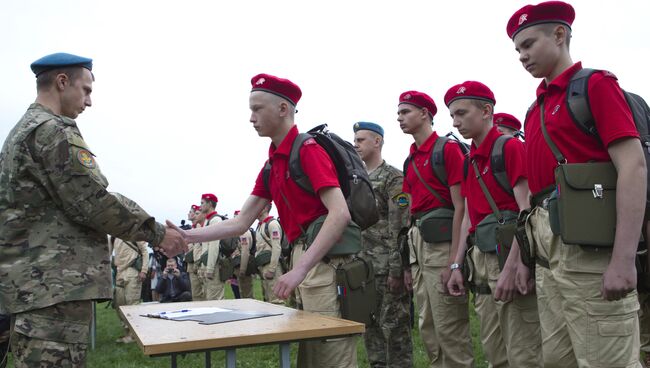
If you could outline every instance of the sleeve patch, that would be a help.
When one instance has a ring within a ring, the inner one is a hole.
[[[97,166],[92,154],[88,150],[84,149],[82,149],[77,152],[77,158],[80,164],[87,168],[92,169],[96,168]]]
[[[275,239],[280,239],[280,234],[278,230],[274,230],[273,232],[272,230],[272,238]]]
[[[404,193],[400,193],[395,197],[395,201],[399,207],[403,208],[408,206],[409,204],[409,199],[408,195]]]

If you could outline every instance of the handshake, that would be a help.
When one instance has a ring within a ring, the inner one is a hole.
[[[188,252],[188,246],[183,231],[174,225],[170,226],[169,220],[165,229],[165,235],[162,241],[158,246],[159,250],[166,256],[170,258],[182,253]]]

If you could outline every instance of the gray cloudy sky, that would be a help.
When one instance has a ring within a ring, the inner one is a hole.
[[[0,135],[3,139],[35,98],[35,81],[28,64],[52,52],[69,52],[93,58],[95,77],[93,105],[76,120],[110,184],[109,189],[133,198],[159,220],[168,218],[178,222],[203,192],[214,192],[220,199],[218,210],[231,215],[245,200],[267,155],[269,139],[258,137],[249,122],[248,98],[251,76],[264,72],[291,79],[303,89],[303,97],[298,106],[297,122],[302,131],[324,122],[343,137],[352,140],[352,123],[363,120],[381,123],[386,131],[385,159],[400,168],[412,141],[402,133],[395,119],[399,93],[413,89],[429,93],[439,105],[434,127],[443,135],[453,128],[442,97],[449,87],[466,80],[480,80],[495,92],[497,112],[510,112],[522,120],[538,84],[521,66],[505,31],[506,21],[527,1],[327,1],[143,1],[3,0],[0,4],[0,67],[3,73],[3,85],[0,91]],[[571,2],[577,10],[571,47],[574,61],[615,72],[624,88],[650,98],[648,63],[650,56],[649,1],[624,1],[580,0]]]

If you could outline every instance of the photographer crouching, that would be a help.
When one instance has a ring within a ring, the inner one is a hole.
[[[188,274],[185,272],[181,272],[178,268],[177,262],[175,258],[169,258],[166,262],[166,267],[159,282],[156,287],[156,291],[161,295],[161,303],[172,302],[183,302],[192,300],[190,283]]]

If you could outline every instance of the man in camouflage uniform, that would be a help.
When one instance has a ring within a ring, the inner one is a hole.
[[[125,241],[116,237],[113,242],[114,246],[114,261],[116,268],[115,297],[114,304],[116,309],[123,305],[131,305],[138,304],[140,300],[142,288],[142,284],[145,279],[148,270],[149,258],[146,242],[138,241],[140,242]],[[117,342],[125,343],[129,343],[133,341],[133,337],[129,332],[126,321],[118,309],[118,317],[122,320],[122,324],[125,329],[125,335],[117,340]]]
[[[170,255],[178,254],[186,248],[182,238],[158,223],[132,200],[106,190],[108,183],[73,119],[90,106],[93,78],[91,60],[68,54],[53,54],[40,59],[31,65],[37,79],[37,98],[8,136],[0,154],[0,268],[0,303],[12,316],[13,327],[10,339],[15,367],[84,367],[91,316],[91,300],[111,299],[111,271],[106,239],[108,234],[132,241],[146,241],[163,249]]]
[[[258,226],[256,232],[256,260],[261,259],[261,255],[270,252],[270,262],[265,264],[257,264],[260,277],[262,281],[262,289],[264,301],[276,304],[284,304],[284,301],[276,296],[273,291],[274,287],[282,273],[280,263],[282,230],[279,221],[269,214],[273,204],[269,202],[260,213],[258,217]]]
[[[400,253],[398,236],[403,229],[408,227],[409,209],[409,196],[402,192],[403,176],[402,172],[384,161],[381,154],[383,143],[383,128],[375,123],[359,122],[354,125],[355,139],[355,148],[366,165],[376,198],[379,215],[379,222],[362,232],[363,257],[372,262],[375,273],[375,279],[377,294],[377,308],[378,314],[375,322],[367,328],[364,338],[370,367],[408,367],[413,365],[412,356],[412,342],[410,324],[410,298],[403,281],[404,269]]]

